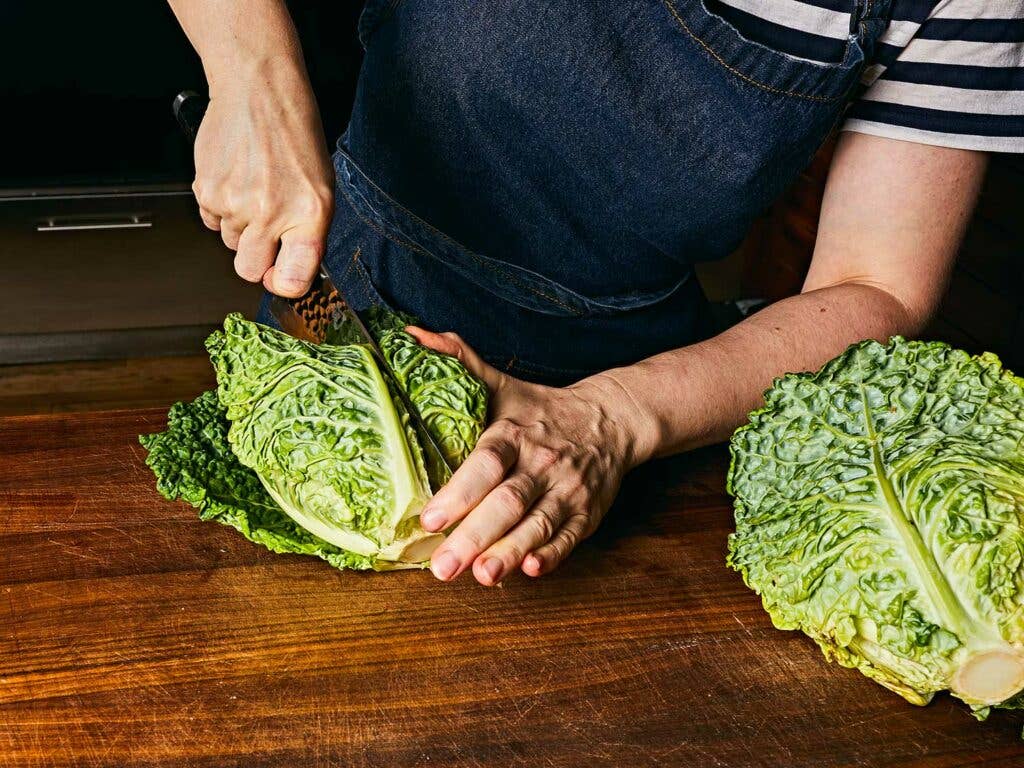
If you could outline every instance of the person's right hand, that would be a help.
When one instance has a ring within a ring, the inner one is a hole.
[[[195,142],[196,177],[193,186],[203,220],[208,228],[220,231],[224,243],[235,252],[234,267],[238,275],[251,282],[262,282],[268,290],[285,297],[299,297],[308,290],[322,258],[333,207],[333,168],[328,155],[318,112],[308,81],[300,65],[267,65],[250,74],[238,72],[231,82],[213,93]]]

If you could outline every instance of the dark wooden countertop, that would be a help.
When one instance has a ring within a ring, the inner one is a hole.
[[[0,765],[9,768],[44,766],[245,766],[784,766],[1024,766],[1020,716],[1001,713],[980,724],[947,695],[917,709],[854,672],[827,664],[809,639],[773,629],[757,598],[723,562],[732,513],[724,488],[725,452],[718,448],[650,466],[633,475],[606,525],[559,571],[538,581],[515,577],[496,590],[466,580],[443,586],[423,571],[376,575],[337,572],[317,560],[271,554],[217,525],[198,521],[192,508],[160,499],[135,436],[162,427],[160,410],[0,419]]]

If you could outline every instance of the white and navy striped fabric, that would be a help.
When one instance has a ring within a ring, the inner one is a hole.
[[[892,0],[891,20],[862,79],[864,89],[848,111],[842,129],[934,145],[1002,152],[1024,152],[1024,0]],[[704,0],[708,9],[733,25],[744,37],[791,55],[820,62],[839,62],[843,56],[856,0]]]

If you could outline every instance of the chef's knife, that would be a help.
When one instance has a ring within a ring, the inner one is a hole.
[[[393,392],[398,396],[408,414],[424,452],[429,477],[438,479],[440,485],[452,476],[453,470],[440,447],[427,428],[418,410],[401,384],[376,341],[359,315],[348,304],[334,285],[326,271],[321,266],[309,292],[299,299],[289,299],[274,295],[270,303],[270,310],[285,332],[297,338],[314,343],[349,343],[354,337],[368,347]],[[195,91],[183,91],[175,98],[173,107],[175,116],[184,133],[193,143],[209,102]]]

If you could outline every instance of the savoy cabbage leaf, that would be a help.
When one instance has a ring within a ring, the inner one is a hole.
[[[347,552],[313,535],[296,524],[269,495],[254,472],[240,463],[227,442],[229,425],[215,391],[203,393],[192,402],[179,402],[170,408],[166,432],[140,436],[140,443],[149,451],[146,462],[156,475],[158,491],[168,499],[181,499],[198,508],[202,520],[213,520],[234,528],[246,538],[275,552],[314,555],[339,568],[366,569],[373,567],[372,558]]]
[[[234,527],[251,540],[276,551],[318,555],[337,567],[385,569],[422,566],[443,536],[421,530],[417,514],[431,493],[420,446],[400,399],[392,396],[369,350],[364,345],[311,345],[233,314],[225,320],[225,330],[212,335],[207,344],[218,375],[218,390],[170,409],[167,432],[140,437],[163,495],[188,501],[200,509],[200,515]],[[420,347],[403,329],[407,318],[380,312],[369,321],[387,359],[401,363],[398,379],[422,414],[432,436],[443,446],[452,465],[457,466],[471,450],[484,426],[487,409],[487,388],[454,359]]]
[[[729,489],[735,498],[736,531],[729,540],[729,562],[761,597],[777,628],[803,630],[819,644],[827,657],[854,668],[917,704],[926,704],[935,692],[949,689],[982,716],[991,705],[1013,705],[1024,685],[1024,381],[1003,369],[995,355],[972,356],[937,342],[916,342],[895,338],[886,346],[870,340],[854,346],[816,373],[791,374],[777,380],[765,396],[765,403],[733,437]]]
[[[464,461],[481,435],[486,421],[488,398],[486,386],[477,378],[468,374],[464,366],[455,358],[435,352],[419,344],[404,330],[391,328],[382,332],[379,341],[380,348],[391,370],[416,407],[427,429],[437,442],[450,466],[457,467]]]
[[[237,458],[255,471],[274,500],[305,529],[347,551],[384,560],[414,563],[425,561],[442,536],[422,531],[415,520],[431,494],[421,455],[412,448],[406,424],[394,405],[386,382],[369,348],[363,345],[313,345],[231,314],[225,321],[223,332],[213,333],[206,343],[218,378],[218,397],[231,424],[227,437]]]

